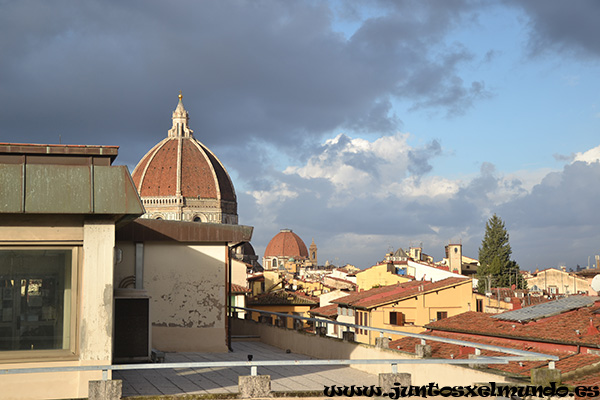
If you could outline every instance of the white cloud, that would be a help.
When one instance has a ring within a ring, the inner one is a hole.
[[[288,184],[281,182],[270,190],[264,190],[250,191],[249,193],[255,200],[257,204],[262,207],[270,207],[277,203],[279,203],[288,199],[296,198],[299,194],[295,191],[290,189]]]
[[[582,161],[588,163],[592,163],[596,162],[600,160],[600,145],[596,147],[589,150],[585,152],[580,152],[575,154],[574,162],[578,161]]]
[[[264,178],[270,183],[270,187],[247,193],[253,202],[249,224],[267,228],[268,232],[256,232],[256,237],[268,241],[281,227],[291,227],[305,239],[314,237],[318,247],[321,262],[351,263],[364,268],[381,259],[388,249],[423,244],[424,251],[439,260],[443,257],[444,246],[450,241],[461,241],[465,254],[476,258],[486,221],[495,212],[505,220],[510,234],[514,258],[525,269],[542,265],[553,266],[557,260],[571,260],[569,267],[587,260],[590,244],[600,240],[594,228],[599,224],[595,215],[597,191],[592,183],[600,177],[600,146],[576,155],[574,159],[587,162],[569,163],[561,170],[544,169],[524,170],[504,174],[489,163],[483,163],[478,174],[458,179],[440,176],[438,171],[430,170],[429,163],[436,156],[450,153],[434,143],[417,148],[409,145],[410,134],[399,133],[374,140],[357,139],[342,134],[328,140],[302,165],[290,166],[282,173],[272,173]],[[585,243],[585,249],[574,245],[574,241]],[[549,250],[547,243],[554,243]]]

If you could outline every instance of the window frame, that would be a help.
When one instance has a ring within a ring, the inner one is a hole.
[[[79,321],[80,307],[79,296],[81,284],[81,270],[83,263],[83,248],[82,243],[64,243],[58,244],[40,242],[33,244],[29,243],[23,244],[0,244],[0,250],[38,251],[43,250],[71,250],[71,267],[70,271],[71,275],[70,280],[71,285],[70,296],[70,311],[62,316],[64,319],[69,318],[69,334],[70,340],[67,348],[57,349],[29,350],[14,350],[0,351],[0,362],[25,362],[48,361],[61,361],[78,360],[80,351],[79,346]]]
[[[389,311],[389,324],[395,326],[405,326],[406,324],[406,317],[404,313],[399,311]],[[393,320],[395,321],[392,321],[392,316],[394,317]],[[399,322],[399,319],[401,323],[397,323]]]

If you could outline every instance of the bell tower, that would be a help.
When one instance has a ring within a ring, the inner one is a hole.
[[[317,265],[317,247],[314,241],[314,238],[313,238],[310,246],[309,247],[309,258],[311,263],[315,266]]]

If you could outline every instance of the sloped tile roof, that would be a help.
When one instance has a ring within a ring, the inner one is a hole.
[[[596,302],[594,306],[581,308],[523,324],[511,321],[502,321],[489,314],[474,312],[468,312],[430,323],[425,327],[438,331],[458,332],[527,340],[533,340],[574,345],[586,345],[596,347],[600,344],[600,334],[598,328],[600,324],[600,315],[593,313],[600,308],[600,302]]]
[[[556,368],[564,374],[574,371],[583,367],[599,363],[600,361],[600,356],[589,354],[576,354],[566,351],[553,351],[533,349],[533,351],[560,357],[559,361],[556,361]],[[432,358],[457,359],[467,359],[469,354],[474,354],[474,348],[433,341],[426,341],[432,347]],[[513,362],[503,365],[489,365],[489,368],[507,373],[523,376],[530,376],[532,369],[548,366],[548,361],[524,361],[522,362]],[[425,333],[433,336],[440,337],[457,338],[473,342],[523,350],[532,350],[528,347],[524,347],[524,344],[515,341],[511,342],[505,340],[489,337],[481,337],[473,338],[472,336],[460,338],[455,335],[444,332],[434,332]],[[392,349],[414,353],[416,345],[420,343],[420,339],[407,337],[390,342],[389,347]],[[506,356],[506,353],[497,352],[483,349],[480,354],[483,356]]]
[[[292,292],[282,291],[278,291],[276,292],[272,292],[256,296],[252,298],[247,299],[247,303],[249,306],[256,305],[317,305],[318,302]]]
[[[231,283],[231,293],[247,293],[252,291],[243,286]]]
[[[311,314],[329,318],[337,317],[337,304],[331,304],[329,305],[312,309],[308,312]]]
[[[438,290],[469,282],[470,278],[462,278],[452,277],[437,282],[425,281],[410,281],[399,284],[381,287],[372,289],[336,299],[333,303],[354,307],[368,309],[380,305],[398,301],[420,294]]]
[[[600,297],[584,296],[570,296],[568,297],[516,310],[506,312],[493,316],[496,318],[501,320],[523,322],[535,320],[566,312],[572,310],[591,305],[596,301],[600,300]]]

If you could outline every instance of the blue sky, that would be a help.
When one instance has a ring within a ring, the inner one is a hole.
[[[462,241],[465,254],[476,258],[486,221],[494,212],[506,221],[515,260],[525,269],[582,265],[600,251],[598,180],[600,176],[600,41],[600,4],[595,1],[388,1],[276,1],[90,1],[85,3],[28,1],[0,3],[0,141],[42,143],[62,143],[120,145],[118,162],[133,168],[146,151],[165,136],[181,89],[195,136],[212,149],[228,169],[237,190],[240,223],[255,226],[253,244],[260,256],[269,240],[282,228],[291,228],[309,244],[313,237],[319,248],[319,262],[349,263],[365,268],[382,259],[387,250],[419,244],[439,261],[446,243]]]

